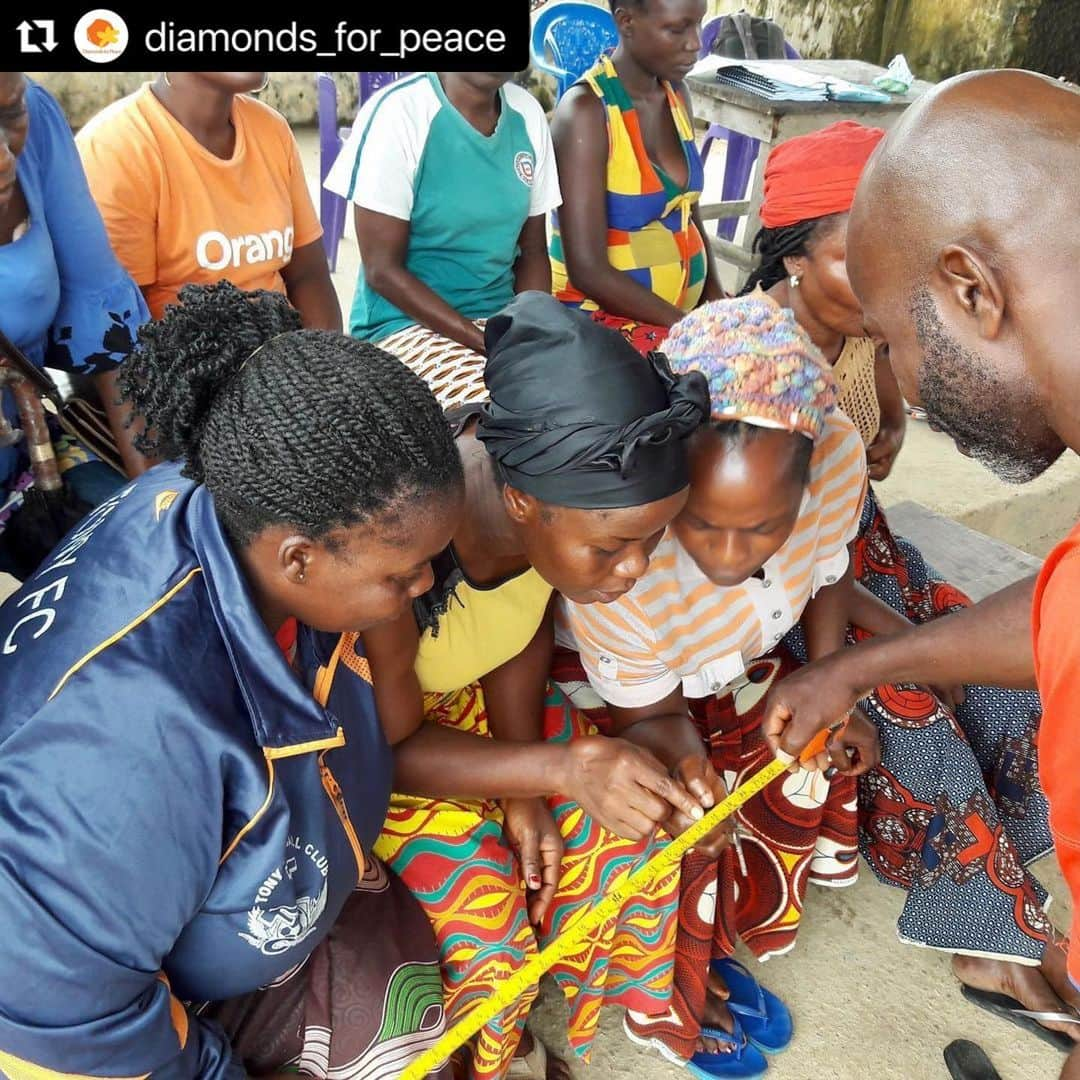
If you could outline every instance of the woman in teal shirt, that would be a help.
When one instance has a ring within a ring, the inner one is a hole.
[[[551,289],[544,216],[561,203],[554,155],[545,115],[533,96],[510,81],[510,72],[426,72],[398,81],[371,98],[362,108],[351,135],[327,179],[326,187],[353,202],[362,267],[350,318],[350,332],[398,356],[427,381],[444,407],[483,399],[483,323],[521,291]]]

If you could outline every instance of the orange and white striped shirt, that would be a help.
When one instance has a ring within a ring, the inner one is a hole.
[[[596,692],[616,707],[644,707],[663,699],[681,684],[687,698],[701,698],[720,691],[743,672],[748,663],[771,650],[799,620],[809,600],[822,588],[840,579],[848,568],[848,545],[857,533],[868,480],[864,445],[852,422],[838,410],[831,415],[813,452],[809,480],[796,524],[788,540],[763,568],[763,574],[733,587],[719,587],[708,580],[669,530],[654,552],[648,570],[630,593],[611,604],[576,605],[564,602],[564,628],[572,630],[583,665]]]

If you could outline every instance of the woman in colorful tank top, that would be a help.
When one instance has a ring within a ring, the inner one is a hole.
[[[552,213],[551,257],[553,292],[564,303],[593,312],[596,319],[619,329],[644,353],[659,345],[671,325],[704,300],[723,297],[697,204],[703,187],[703,165],[695,143],[690,97],[682,81],[695,62],[700,44],[699,25],[705,13],[705,0],[611,0],[621,42],[610,55],[604,55],[561,100],[553,118],[552,133],[560,176],[567,179],[562,206]]]

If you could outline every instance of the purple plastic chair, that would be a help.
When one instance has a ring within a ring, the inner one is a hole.
[[[347,205],[346,200],[325,188],[325,180],[344,143],[351,131],[350,127],[339,128],[336,85],[331,73],[319,72],[317,76],[317,104],[320,146],[320,218],[323,228],[323,244],[331,271],[335,271],[339,245],[344,232]],[[378,90],[410,72],[357,72],[359,95],[358,108]]]
[[[713,140],[726,138],[727,146],[722,192],[722,201],[742,200],[746,197],[750,176],[760,148],[760,141],[732,131],[718,124],[712,124],[708,130],[700,150],[703,163],[707,159]],[[717,34],[721,17],[709,21],[703,29],[699,57],[705,57],[710,53]],[[717,236],[732,241],[738,224],[739,217],[731,217],[718,220]],[[800,54],[789,42],[785,41],[785,58],[791,60],[801,59]]]

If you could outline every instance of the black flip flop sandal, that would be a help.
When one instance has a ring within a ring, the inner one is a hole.
[[[1013,1023],[1046,1042],[1067,1053],[1076,1048],[1078,1043],[1062,1032],[1051,1030],[1043,1026],[1040,1021],[1062,1022],[1080,1025],[1080,1016],[1070,1012],[1048,1012],[1028,1010],[1018,1001],[1004,994],[975,989],[963,984],[960,993],[971,1003]]]
[[[943,1054],[946,1066],[952,1080],[1001,1080],[1000,1076],[981,1047],[967,1040],[956,1040],[946,1047]]]

